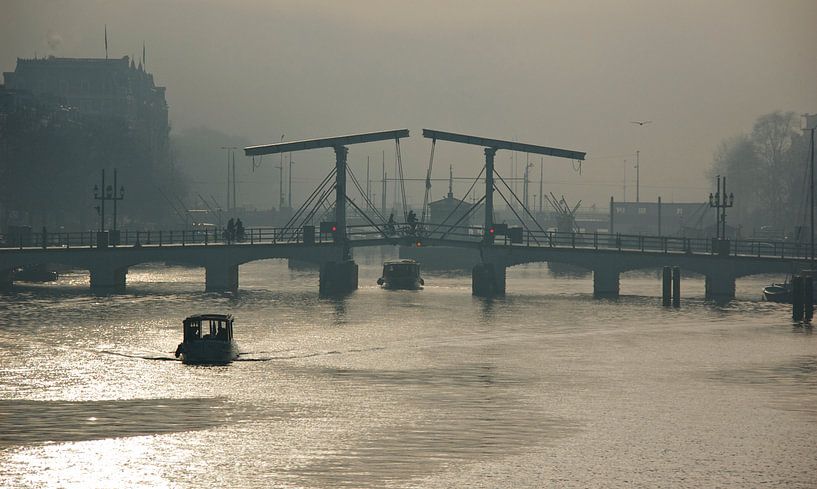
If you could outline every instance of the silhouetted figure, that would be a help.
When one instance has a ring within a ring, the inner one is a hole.
[[[394,215],[392,212],[389,217],[388,221],[386,225],[386,233],[387,235],[391,235],[395,234],[395,226]]]
[[[230,218],[227,224],[226,233],[226,237],[228,242],[234,241],[235,237],[236,230],[235,226],[235,222],[233,218]]]
[[[48,241],[47,240],[47,230],[45,226],[43,226],[42,229],[42,247],[44,250],[47,246]]]
[[[417,224],[417,219],[416,215],[413,210],[410,210],[407,217],[407,221],[410,227],[410,231],[413,235],[415,233]]]
[[[236,221],[235,226],[236,240],[239,241],[244,241],[245,235],[245,230],[242,222],[240,218],[239,217]]]

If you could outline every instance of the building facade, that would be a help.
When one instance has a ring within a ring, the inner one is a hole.
[[[27,93],[36,98],[56,98],[63,104],[76,110],[83,115],[121,118],[125,120],[129,131],[141,140],[147,142],[151,156],[149,164],[156,165],[166,157],[168,151],[169,131],[168,108],[165,97],[165,87],[155,85],[153,75],[145,71],[141,61],[138,66],[127,56],[118,59],[84,58],[59,58],[51,56],[45,58],[23,59],[18,58],[15,72],[3,72],[6,91],[21,94]]]
[[[706,203],[664,203],[660,201],[656,202],[616,202],[611,200],[610,204],[609,225],[611,233],[653,235],[688,237],[707,237],[714,232],[716,219],[715,210]]]

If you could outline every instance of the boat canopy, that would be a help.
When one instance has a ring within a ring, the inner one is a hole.
[[[187,342],[201,340],[208,340],[231,341],[233,337],[233,323],[234,319],[231,315],[217,314],[203,314],[191,316],[185,319],[183,323],[183,341]]]

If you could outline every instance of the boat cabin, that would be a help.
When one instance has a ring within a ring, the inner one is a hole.
[[[415,277],[419,277],[420,270],[420,266],[415,260],[403,259],[401,260],[391,260],[384,262],[383,275],[392,278],[400,278],[405,277],[410,278]]]
[[[231,315],[211,314],[205,314],[203,315],[197,315],[186,318],[183,323],[183,339],[184,343],[188,343],[202,340],[207,341],[221,341],[230,342],[233,338],[233,318]]]
[[[388,288],[411,289],[415,289],[424,284],[424,280],[420,277],[420,264],[413,260],[407,259],[389,260],[384,262],[383,268],[382,277],[378,279],[378,285],[383,285]]]

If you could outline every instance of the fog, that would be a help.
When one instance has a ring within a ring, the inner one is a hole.
[[[706,174],[720,140],[748,130],[759,115],[776,110],[817,113],[817,1],[617,1],[613,2],[541,1],[386,2],[382,1],[90,1],[2,0],[0,16],[0,71],[13,71],[18,56],[104,57],[104,25],[108,32],[109,57],[141,56],[142,42],[146,44],[146,68],[166,90],[174,134],[202,125],[255,144],[320,137],[406,127],[413,137],[402,144],[406,177],[423,178],[428,164],[430,143],[420,136],[423,127],[588,152],[580,175],[568,160],[545,158],[545,190],[604,206],[611,195],[621,200],[626,179],[628,201],[635,198],[635,152],[640,151],[640,200],[703,201],[713,187]],[[249,160],[240,155],[239,202],[263,208],[277,205],[278,158],[268,157],[253,174]],[[483,163],[482,148],[438,143],[433,176],[446,179],[450,163],[456,176],[475,177]],[[334,156],[329,149],[293,155],[296,202],[330,170]],[[358,177],[365,178],[366,157],[372,157],[372,175],[379,173],[383,150],[392,175],[394,144],[371,144],[351,147],[349,159]],[[499,152],[496,167],[506,177],[511,175],[511,153]],[[422,183],[407,184],[411,202],[422,203]],[[223,187],[223,175],[190,175],[195,179]],[[224,141],[213,141],[207,151],[222,159]],[[533,180],[538,184],[540,158],[531,156]],[[434,199],[448,190],[445,182],[434,182]],[[462,179],[454,189],[460,196],[469,183]],[[516,154],[520,178],[525,155]],[[640,127],[630,121],[653,121]]]

